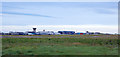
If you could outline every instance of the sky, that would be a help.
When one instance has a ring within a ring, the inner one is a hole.
[[[3,2],[118,2],[120,0],[0,0]]]
[[[39,30],[43,30],[43,29],[56,31],[61,30],[72,30],[78,32],[85,32],[87,30],[92,31],[96,31],[110,33],[117,33],[118,29],[118,3],[116,2],[3,2],[2,5],[2,12],[0,12],[2,16],[2,26],[3,30],[1,30],[5,32],[12,31],[22,31],[31,30],[33,26],[34,27],[38,28]]]

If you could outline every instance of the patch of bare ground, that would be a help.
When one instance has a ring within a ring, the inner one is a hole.
[[[75,42],[71,44],[74,45],[83,45],[94,46],[101,46],[98,44],[94,44],[96,43],[91,44],[85,43]]]
[[[76,43],[71,43],[74,45],[89,45],[85,43],[74,42]]]
[[[90,45],[86,43],[83,43],[75,42],[73,43],[67,43],[61,44],[65,46],[77,45]]]

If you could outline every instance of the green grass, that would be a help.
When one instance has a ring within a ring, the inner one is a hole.
[[[108,39],[102,38],[89,38],[80,37],[76,38],[2,38],[2,40],[3,44],[2,42],[3,55],[117,55],[118,53],[118,39],[114,38],[110,37],[112,38],[106,38]],[[74,35],[70,35],[68,36],[73,36]],[[52,34],[51,37],[53,37]],[[45,36],[44,34],[43,36]],[[60,36],[59,34],[58,36]],[[65,35],[67,36],[69,35]]]
[[[34,46],[30,47],[32,46],[28,46],[14,47],[10,48],[3,51],[3,55],[12,55],[10,54],[15,55],[117,55],[117,48],[111,48],[113,49],[105,47],[101,46],[83,46],[85,45],[78,46],[72,45],[74,46],[70,46],[56,45],[52,45],[54,46],[50,45],[44,46],[45,45],[41,46]]]

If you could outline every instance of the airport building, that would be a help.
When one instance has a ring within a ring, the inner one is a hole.
[[[20,32],[12,32],[6,33],[0,32],[0,35],[99,35],[104,33],[96,32],[92,32],[86,31],[86,33],[80,32],[75,33],[75,31],[57,31],[59,32],[49,31],[44,30],[42,31],[36,31],[37,28],[33,28],[33,30],[32,31]],[[109,34],[105,34],[103,35],[107,35]]]
[[[63,34],[68,34],[72,35],[75,34],[75,31],[58,31],[58,33]]]

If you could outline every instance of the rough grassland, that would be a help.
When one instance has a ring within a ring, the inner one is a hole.
[[[3,55],[118,55],[118,36],[116,35],[41,35],[41,36],[37,35],[37,36],[38,37],[39,36],[40,38],[35,38],[33,37],[37,37],[36,36],[29,38],[25,37],[26,38],[21,37],[23,38],[17,38],[13,37],[5,38],[3,36],[2,41],[2,46],[3,52],[2,50]],[[44,37],[42,38],[40,37]]]

